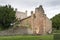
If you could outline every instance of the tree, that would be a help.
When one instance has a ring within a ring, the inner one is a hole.
[[[56,28],[58,31],[60,28],[60,13],[56,15],[52,18],[51,17],[52,23],[53,28]]]
[[[7,5],[3,6],[0,6],[0,27],[4,29],[6,29],[10,27],[11,25],[9,24],[13,23],[16,18],[15,15],[16,11],[14,10],[15,9],[10,6],[12,5]]]

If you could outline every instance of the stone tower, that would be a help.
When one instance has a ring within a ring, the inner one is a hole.
[[[35,12],[34,14],[32,10],[31,15],[31,26],[34,34],[46,34],[46,27],[50,28],[47,26],[47,23],[48,23],[52,24],[47,20],[49,20],[44,13],[44,11],[42,5],[38,6],[40,7],[35,8]],[[48,21],[49,22],[47,22],[47,21]]]
[[[35,29],[38,30],[36,31],[38,34],[42,34],[43,31],[43,14],[44,14],[44,11],[41,4],[41,5],[35,9],[35,16],[36,16],[36,19],[35,19],[35,27],[36,27]],[[38,31],[38,32],[37,31]]]

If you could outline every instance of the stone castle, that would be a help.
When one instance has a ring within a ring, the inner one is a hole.
[[[39,7],[35,8],[35,13],[33,13],[33,11],[31,11],[31,16],[27,17],[26,15],[27,15],[27,12],[23,13],[23,12],[20,12],[20,15],[18,13],[16,15],[17,18],[20,19],[20,23],[22,27],[28,27],[29,29],[28,32],[27,32],[28,34],[47,34],[47,33],[51,33],[52,32],[52,23],[51,20],[49,20],[49,18],[47,18],[46,14],[44,14],[44,10],[41,4]],[[18,15],[17,15],[18,14]],[[29,27],[30,27],[30,28]]]
[[[51,33],[52,31],[52,23],[50,19],[45,15],[47,14],[44,14],[44,10],[42,6],[41,4],[39,7],[35,8],[35,12],[31,11],[31,15],[27,17],[27,10],[25,13],[23,12],[16,11],[16,17],[19,21],[19,28],[17,25],[16,28],[14,28],[3,31],[0,32],[0,35],[13,35],[26,34],[42,34],[40,35]]]

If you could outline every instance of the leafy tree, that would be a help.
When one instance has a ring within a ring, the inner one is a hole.
[[[52,18],[51,17],[52,23],[53,28],[56,28],[58,31],[60,28],[60,13],[56,15]]]
[[[11,25],[9,24],[13,23],[16,17],[15,16],[16,11],[14,10],[15,9],[10,6],[12,5],[7,5],[3,6],[0,6],[0,27],[4,29],[6,29],[10,27]]]

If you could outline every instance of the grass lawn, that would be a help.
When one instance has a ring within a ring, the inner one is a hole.
[[[53,40],[53,35],[49,35],[39,36],[35,36],[27,35],[29,36],[24,35],[26,36],[0,36],[0,40]]]

